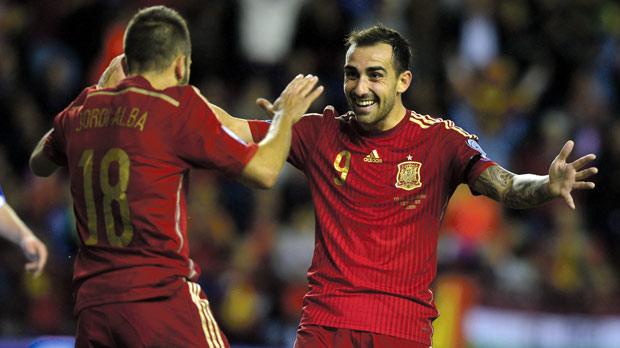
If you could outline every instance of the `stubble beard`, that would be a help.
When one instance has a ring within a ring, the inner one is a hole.
[[[364,129],[369,130],[377,130],[380,123],[386,119],[394,107],[395,103],[395,99],[385,101],[385,104],[380,103],[382,99],[376,98],[378,100],[375,104],[377,108],[373,111],[367,114],[359,115],[353,112],[356,120]],[[353,110],[355,110],[354,103],[352,102],[353,98],[349,97],[348,100],[350,108]]]

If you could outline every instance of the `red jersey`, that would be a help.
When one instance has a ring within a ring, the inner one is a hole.
[[[188,188],[188,170],[193,167],[219,169],[231,175],[239,174],[257,150],[257,145],[246,145],[221,125],[203,97],[192,86],[179,86],[157,91],[141,76],[127,78],[113,89],[87,88],[63,111],[54,118],[54,130],[46,141],[45,152],[52,161],[68,168],[80,247],[75,263],[74,280],[75,313],[88,306],[115,302],[132,301],[170,295],[182,285],[185,278],[194,279],[199,271],[190,258],[186,226],[186,196]]]
[[[329,106],[322,114],[306,115],[295,125],[289,162],[304,172],[308,179],[316,214],[315,248],[312,262],[308,271],[309,291],[305,294],[301,325],[318,325],[367,331],[417,341],[431,346],[432,321],[438,316],[430,286],[436,274],[436,252],[439,227],[449,199],[459,183],[472,183],[482,171],[495,163],[486,158],[475,137],[462,130],[451,121],[431,118],[409,111],[398,125],[386,132],[366,132],[353,121],[349,123],[336,119],[337,113]],[[268,124],[254,121],[249,124],[255,141],[262,138],[268,129]]]

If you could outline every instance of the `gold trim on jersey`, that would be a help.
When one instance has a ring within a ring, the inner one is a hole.
[[[430,125],[428,125],[422,122],[422,121],[412,117],[410,117],[410,121],[415,123],[423,129],[426,129],[430,127]]]
[[[188,281],[190,292],[191,297],[198,310],[201,321],[203,332],[209,347],[212,348],[223,348],[225,347],[218,327],[209,308],[208,300],[200,298],[200,287],[198,284]]]
[[[136,87],[129,87],[119,91],[104,91],[106,90],[92,92],[87,95],[87,99],[92,96],[105,95],[109,96],[120,95],[128,92],[132,92],[144,95],[161,99],[167,102],[176,107],[179,107],[180,103],[173,98],[163,93],[151,91]]]
[[[183,249],[184,241],[183,235],[181,229],[181,198],[182,186],[184,178],[182,174],[179,179],[179,183],[176,194],[175,215],[174,214],[175,220],[175,231],[179,239],[179,246],[176,252],[179,252]],[[192,269],[193,271],[193,266]]]
[[[411,112],[409,120],[415,123],[423,129],[426,129],[433,125],[440,123],[443,123],[444,127],[449,130],[453,130],[457,132],[463,136],[470,139],[478,140],[478,137],[476,135],[468,133],[460,127],[456,126],[454,122],[450,120],[444,120],[440,118],[433,118],[428,115],[421,115],[411,110]]]
[[[422,186],[421,173],[420,175],[422,163],[421,162],[411,161],[405,161],[397,164],[398,169],[395,186],[398,188],[409,191]]]

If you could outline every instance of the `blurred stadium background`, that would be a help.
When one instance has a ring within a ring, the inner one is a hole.
[[[567,138],[576,140],[575,156],[591,152],[598,154],[597,190],[576,194],[577,210],[573,213],[560,201],[527,211],[507,211],[486,198],[474,197],[462,186],[452,198],[440,235],[438,275],[434,290],[442,316],[436,323],[435,347],[512,348],[544,347],[563,348],[620,347],[620,151],[620,4],[611,0],[214,0],[203,1],[39,0],[0,0],[0,181],[9,200],[21,216],[49,246],[51,255],[46,273],[35,281],[22,272],[23,259],[16,247],[0,241],[0,347],[37,347],[70,345],[74,327],[70,282],[76,246],[66,172],[43,181],[30,175],[27,165],[28,155],[38,139],[51,125],[52,118],[88,84],[93,84],[110,59],[121,51],[123,30],[128,18],[140,7],[161,3],[174,7],[188,19],[193,43],[192,82],[212,101],[235,115],[259,119],[263,116],[253,102],[258,96],[276,97],[287,81],[298,72],[317,73],[328,89],[314,111],[329,103],[345,112],[346,108],[342,93],[343,37],[352,29],[379,22],[398,29],[409,38],[414,48],[414,82],[404,103],[419,112],[450,119],[476,135],[489,156],[514,172],[546,173],[548,165]],[[263,192],[250,190],[230,180],[205,171],[192,176],[189,213],[192,257],[204,268],[200,281],[209,297],[221,326],[236,347],[290,347],[298,321],[313,244],[313,210],[303,175],[288,167],[275,190]]]

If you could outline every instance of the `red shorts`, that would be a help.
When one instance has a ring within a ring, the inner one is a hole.
[[[172,297],[152,299],[142,301],[106,304],[87,308],[79,312],[76,340],[75,346],[79,348],[96,347],[190,347],[229,348],[230,346],[226,338],[217,325],[212,314],[207,300],[199,285],[188,281]]]
[[[421,343],[396,337],[355,330],[312,325],[303,325],[298,329],[294,348],[330,348],[334,347],[341,348],[432,348]]]

